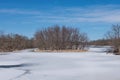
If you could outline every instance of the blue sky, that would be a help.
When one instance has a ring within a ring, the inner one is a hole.
[[[50,26],[56,25],[56,24],[60,25],[64,25],[72,27],[75,27],[79,29],[83,32],[86,32],[91,40],[93,40],[103,38],[105,33],[110,29],[113,24],[120,24],[120,0],[0,0],[0,30],[5,32],[6,33],[18,33],[32,38],[36,30],[44,28]]]

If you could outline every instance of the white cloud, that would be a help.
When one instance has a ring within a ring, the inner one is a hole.
[[[62,7],[57,9],[58,8],[53,9],[45,10],[32,11],[34,10],[31,11],[15,9],[0,9],[0,13],[18,14],[24,14],[22,15],[26,14],[35,15],[33,16],[29,16],[33,19],[32,20],[39,22],[50,22],[54,23],[57,22],[64,23],[68,22],[67,23],[71,22],[75,23],[84,22],[100,22],[115,23],[119,23],[120,21],[120,6],[118,5],[106,5],[104,6],[95,6],[83,7],[79,8],[81,7],[75,7],[69,8],[71,7],[66,8]]]
[[[104,6],[94,6],[90,7],[78,8],[79,7],[75,8],[64,8],[53,10],[52,9],[49,13],[48,11],[49,15],[47,13],[47,15],[37,16],[37,20],[38,19],[41,21],[57,22],[103,22],[112,23],[116,23],[120,22],[120,8],[119,8],[120,6],[114,5],[116,6],[112,5],[108,5]]]
[[[39,11],[29,11],[16,9],[0,9],[0,13],[15,14],[26,14],[37,15],[42,13]]]

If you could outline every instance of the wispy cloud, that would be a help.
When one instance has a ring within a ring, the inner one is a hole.
[[[37,15],[42,13],[39,11],[32,11],[26,10],[14,9],[0,9],[0,13],[15,14],[26,14]]]
[[[16,14],[20,14],[24,15],[28,14],[33,15],[35,16],[29,16],[33,19],[32,20],[39,22],[49,22],[56,23],[54,22],[67,23],[65,22],[69,23],[74,22],[74,23],[85,22],[100,22],[115,23],[119,23],[120,21],[120,6],[118,5],[107,5],[103,6],[97,6],[81,7],[82,8],[78,7],[74,7],[70,8],[72,7],[64,8],[65,7],[51,9],[47,10],[48,9],[44,10],[40,10],[36,11],[31,10],[30,12],[30,10],[26,10],[12,9],[0,9],[0,13]]]
[[[39,21],[59,22],[102,22],[113,23],[117,22],[116,23],[120,22],[120,6],[109,5],[109,6],[107,5],[105,6],[94,6],[90,7],[78,8],[79,7],[71,8],[64,8],[53,10],[52,9],[49,13],[49,15],[36,16],[38,17],[35,17],[41,20]]]

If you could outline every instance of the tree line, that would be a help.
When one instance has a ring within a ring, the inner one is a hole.
[[[75,28],[68,27],[64,26],[59,26],[55,25],[57,26],[48,27],[48,28],[36,31],[34,37],[31,39],[30,39],[27,37],[22,35],[16,34],[5,34],[1,32],[0,35],[0,51],[12,51],[25,49],[30,48],[38,48],[42,50],[58,50],[75,49],[84,49],[85,46],[87,46],[88,38],[86,34],[79,31],[79,29]]]
[[[93,40],[89,42],[89,45],[102,46],[106,46],[110,45],[111,41],[110,39],[102,38],[104,39]]]
[[[0,33],[0,51],[12,51],[24,49],[31,48],[39,48],[41,50],[66,50],[71,49],[78,50],[76,49],[83,50],[86,46],[91,45],[99,45],[103,46],[108,45],[113,46],[117,53],[115,54],[120,54],[120,25],[113,25],[110,31],[109,31],[105,34],[105,38],[103,39],[91,41],[90,42],[86,33],[79,32],[81,31],[77,28],[72,27],[62,26],[54,25],[56,26],[49,27],[36,31],[34,37],[31,39],[25,36],[17,34],[5,34],[1,32]]]
[[[17,34],[5,34],[1,33],[0,36],[0,51],[3,52],[12,51],[16,50],[20,50],[28,48],[32,48],[33,46],[32,42],[33,44],[32,39],[28,39],[27,37]]]

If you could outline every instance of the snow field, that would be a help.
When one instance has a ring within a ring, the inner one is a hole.
[[[84,52],[78,53],[80,52],[72,53],[74,52],[68,54],[61,52],[63,53],[59,53],[37,52],[30,52],[24,51],[16,53],[5,55],[1,55],[0,58],[0,80],[120,80],[120,75],[119,77],[120,69],[120,56],[116,56],[111,54],[106,54],[105,52],[101,52],[101,48],[96,48],[98,49],[91,49],[93,50],[88,52]],[[4,66],[10,66],[9,68],[4,67]],[[12,66],[14,65],[20,65],[18,66]],[[95,51],[97,50],[98,52]],[[1,65],[5,65],[3,66]]]

